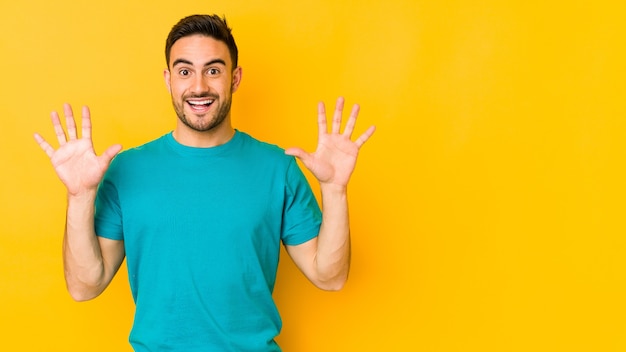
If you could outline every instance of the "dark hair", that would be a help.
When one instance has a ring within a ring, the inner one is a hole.
[[[170,54],[173,44],[181,38],[197,34],[208,36],[225,43],[228,47],[233,65],[233,69],[237,67],[238,63],[238,50],[231,30],[228,26],[225,17],[221,18],[217,15],[191,15],[180,20],[177,24],[173,26],[167,38],[165,50],[166,62],[169,69],[170,61]]]

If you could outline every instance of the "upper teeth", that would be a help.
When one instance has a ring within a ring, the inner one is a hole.
[[[189,101],[190,104],[195,105],[201,105],[210,104],[214,101],[212,100],[206,100],[202,101]]]

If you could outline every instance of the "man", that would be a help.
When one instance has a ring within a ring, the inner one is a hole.
[[[354,106],[342,134],[340,130],[344,100],[338,99],[332,121],[331,133],[327,131],[324,104],[318,106],[319,140],[316,152],[308,153],[298,148],[282,149],[259,141],[232,127],[230,113],[231,97],[241,83],[242,69],[237,65],[238,51],[226,20],[214,15],[193,15],[183,19],[173,27],[166,41],[166,68],[164,76],[178,119],[174,131],[142,146],[119,153],[123,147],[115,144],[98,157],[92,148],[90,111],[86,106],[82,111],[82,135],[79,139],[71,107],[64,104],[67,135],[56,112],[51,113],[54,130],[60,145],[57,151],[37,133],[35,139],[50,158],[57,174],[68,191],[67,218],[63,248],[65,278],[70,296],[79,301],[95,298],[108,286],[125,257],[136,310],[130,341],[135,351],[281,351],[274,339],[281,330],[281,321],[272,298],[281,241],[297,266],[312,283],[323,290],[338,290],[345,284],[349,272],[350,242],[346,188],[361,146],[374,132],[373,126],[353,142],[351,137],[358,113],[358,105]],[[320,182],[323,214],[295,160],[295,155]]]

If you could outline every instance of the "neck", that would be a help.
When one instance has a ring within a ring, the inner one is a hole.
[[[223,123],[211,130],[202,132],[193,130],[179,122],[173,132],[174,139],[179,143],[186,146],[200,148],[206,148],[218,146],[227,143],[234,135],[235,131],[231,125],[227,123]]]

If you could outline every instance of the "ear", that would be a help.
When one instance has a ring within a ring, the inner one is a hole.
[[[231,93],[234,93],[238,88],[242,78],[242,68],[239,66],[235,68],[233,72],[232,77]]]
[[[171,76],[170,71],[166,69],[165,71],[164,69],[164,77],[165,83],[169,93],[171,94]]]

